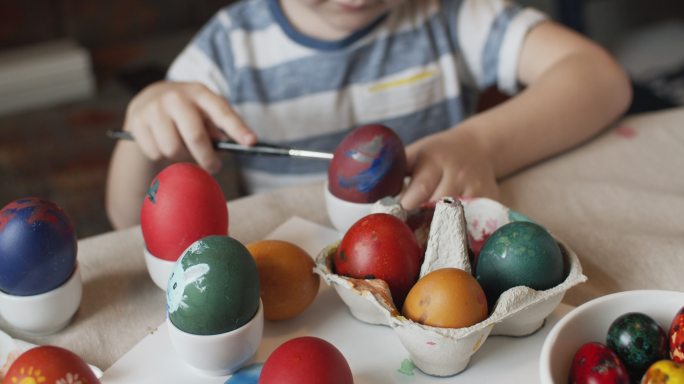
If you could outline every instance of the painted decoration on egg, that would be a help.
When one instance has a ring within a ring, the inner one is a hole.
[[[188,333],[200,335],[213,335],[232,331],[244,325],[252,319],[257,312],[260,300],[260,290],[259,277],[256,264],[249,252],[240,242],[227,236],[206,236],[191,244],[176,263],[167,285],[167,310],[170,321],[180,330]]]
[[[185,163],[175,163],[163,169],[151,182],[141,208],[141,229],[145,245],[152,256],[169,261],[176,261],[187,247],[195,241],[209,235],[228,235],[228,210],[222,190],[217,181],[206,171],[195,164]]]
[[[45,345],[47,346],[39,346],[28,350],[18,357],[10,367],[3,380],[2,384],[83,384],[98,384],[100,382],[87,364],[76,354],[66,349],[60,347]]]
[[[11,295],[20,296],[30,296],[45,293],[58,287],[68,280],[76,268],[77,240],[73,225],[66,213],[53,202],[34,197],[28,197],[15,200],[0,210],[0,271],[0,290]]]
[[[640,378],[651,364],[668,356],[668,345],[666,333],[654,319],[644,313],[630,312],[620,316],[613,321],[608,329],[607,344],[619,357],[633,377]]]
[[[354,130],[346,136],[336,149],[328,170],[329,191],[337,197],[346,201],[361,203],[367,203],[376,201],[383,197],[397,195],[403,187],[403,179],[406,172],[407,162],[403,144],[397,134],[389,128],[381,125],[376,124],[362,126]]]
[[[682,307],[675,316],[672,321],[668,332],[669,346],[670,358],[674,361],[678,363],[684,364],[684,307]]]

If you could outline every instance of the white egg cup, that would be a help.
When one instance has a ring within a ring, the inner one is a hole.
[[[363,217],[371,213],[374,203],[357,203],[344,200],[332,194],[328,188],[329,184],[326,180],[324,187],[325,202],[328,216],[334,228],[338,230],[339,232],[344,233],[357,221]]]
[[[144,251],[144,257],[146,266],[149,274],[153,282],[165,292],[167,288],[168,281],[175,265],[175,261],[171,261],[159,258],[151,254],[145,246]]]
[[[59,287],[44,293],[28,296],[15,296],[0,291],[0,315],[12,326],[21,331],[41,335],[55,333],[65,327],[79,308],[82,296],[82,281],[78,264],[70,278]]]
[[[241,327],[232,331],[213,335],[198,335],[185,332],[177,328],[167,316],[166,322],[172,344],[178,356],[186,363],[201,373],[212,376],[221,376],[231,374],[240,368],[256,353],[262,340],[264,319],[263,314],[263,304],[260,299],[258,311],[251,320]]]

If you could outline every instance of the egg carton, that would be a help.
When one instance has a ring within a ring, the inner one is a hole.
[[[501,294],[488,318],[469,327],[461,328],[443,328],[424,325],[404,317],[394,306],[387,283],[379,279],[356,279],[333,273],[333,257],[339,245],[339,241],[324,248],[317,257],[314,271],[329,285],[333,287],[355,318],[366,323],[389,326],[395,331],[414,364],[423,372],[436,376],[450,376],[465,370],[471,357],[481,346],[489,335],[525,336],[535,332],[560,303],[568,289],[586,280],[577,255],[561,240],[554,236],[564,257],[565,280],[557,286],[541,291],[522,286],[513,287]],[[427,240],[425,258],[421,266],[420,278],[434,270],[448,267],[457,268],[470,272],[471,268],[468,252],[468,244],[479,246],[499,227],[513,221],[531,220],[493,200],[482,198],[462,199],[442,198],[436,205]],[[396,206],[384,200],[374,206],[374,212],[396,212]]]

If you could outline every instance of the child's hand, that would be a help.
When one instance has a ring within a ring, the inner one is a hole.
[[[221,162],[212,145],[211,139],[226,139],[230,137],[241,144],[250,145],[256,142],[255,135],[236,114],[226,100],[199,83],[158,82],[149,86],[133,98],[128,107],[123,129],[132,133],[145,156],[154,161],[165,159],[177,161],[192,157],[201,166],[208,171],[214,173],[220,169]]]
[[[425,202],[432,201],[447,196],[457,197],[462,196],[470,197],[474,196],[494,198],[498,197],[498,188],[492,161],[489,157],[485,146],[463,127],[445,131],[428,136],[412,144],[407,147],[408,166],[411,177],[410,183],[401,197],[401,204],[405,209],[410,210],[418,207]]]

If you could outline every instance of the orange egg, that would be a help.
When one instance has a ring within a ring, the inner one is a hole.
[[[315,300],[319,287],[319,276],[313,273],[314,263],[308,253],[298,246],[287,241],[275,240],[265,240],[247,244],[247,248],[256,261],[260,281],[261,297],[264,308],[264,317],[268,320],[283,320],[291,318],[301,313]]]
[[[443,268],[431,272],[419,279],[409,292],[404,303],[402,311],[405,317],[422,324],[436,327],[451,328],[459,328],[471,326],[487,318],[488,312],[486,297],[483,290],[475,278],[470,274],[462,270],[454,268]]]

